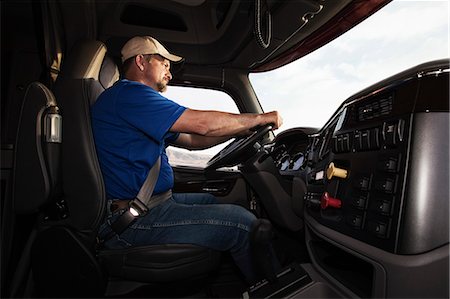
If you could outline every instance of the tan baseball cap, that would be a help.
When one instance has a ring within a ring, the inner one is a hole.
[[[179,56],[169,53],[167,49],[164,48],[164,46],[152,37],[148,36],[136,36],[127,41],[123,47],[121,51],[122,57],[122,62],[130,58],[140,54],[158,54],[167,59],[173,62],[179,62],[184,59]]]

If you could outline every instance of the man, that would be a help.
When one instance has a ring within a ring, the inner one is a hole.
[[[135,198],[154,164],[161,156],[161,166],[153,195],[164,194],[173,187],[173,173],[165,151],[166,146],[171,145],[191,149],[207,148],[223,142],[235,136],[250,134],[250,129],[257,126],[272,123],[276,129],[282,124],[282,119],[276,111],[262,114],[234,114],[217,111],[203,111],[190,109],[179,105],[161,95],[172,78],[169,63],[182,61],[181,57],[171,54],[154,38],[147,36],[131,38],[122,48],[123,74],[124,78],[103,93],[92,107],[92,123],[96,147],[109,201],[109,214],[99,233],[100,238],[105,239],[104,243],[107,248],[121,248],[130,246],[171,243],[189,243],[224,251],[228,249],[244,275],[249,282],[255,279],[249,246],[249,234],[256,219],[252,213],[237,205],[219,204],[215,197],[209,194],[170,194],[153,207],[143,216],[139,217],[121,232],[115,234],[111,227],[127,209],[122,200]]]

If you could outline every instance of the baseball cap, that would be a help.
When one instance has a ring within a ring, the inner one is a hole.
[[[184,59],[179,56],[169,53],[167,49],[160,43],[154,38],[150,36],[136,36],[127,41],[123,47],[121,51],[122,57],[122,62],[130,58],[140,54],[158,54],[167,59],[173,62],[179,62]]]

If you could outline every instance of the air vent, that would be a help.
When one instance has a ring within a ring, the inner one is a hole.
[[[385,97],[374,99],[369,103],[359,106],[357,111],[357,115],[358,121],[364,121],[378,118],[381,116],[387,115],[391,113],[392,109],[393,95],[390,95]]]

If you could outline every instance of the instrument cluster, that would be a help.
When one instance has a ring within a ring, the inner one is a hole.
[[[280,171],[296,171],[300,169],[304,164],[305,160],[305,156],[303,152],[298,152],[292,156],[288,153],[285,153],[277,162],[277,167],[278,167]]]
[[[273,156],[276,166],[282,175],[292,175],[299,171],[303,171],[306,165],[309,142],[308,136],[312,131],[298,128],[297,129],[286,131],[277,136],[273,152]]]

